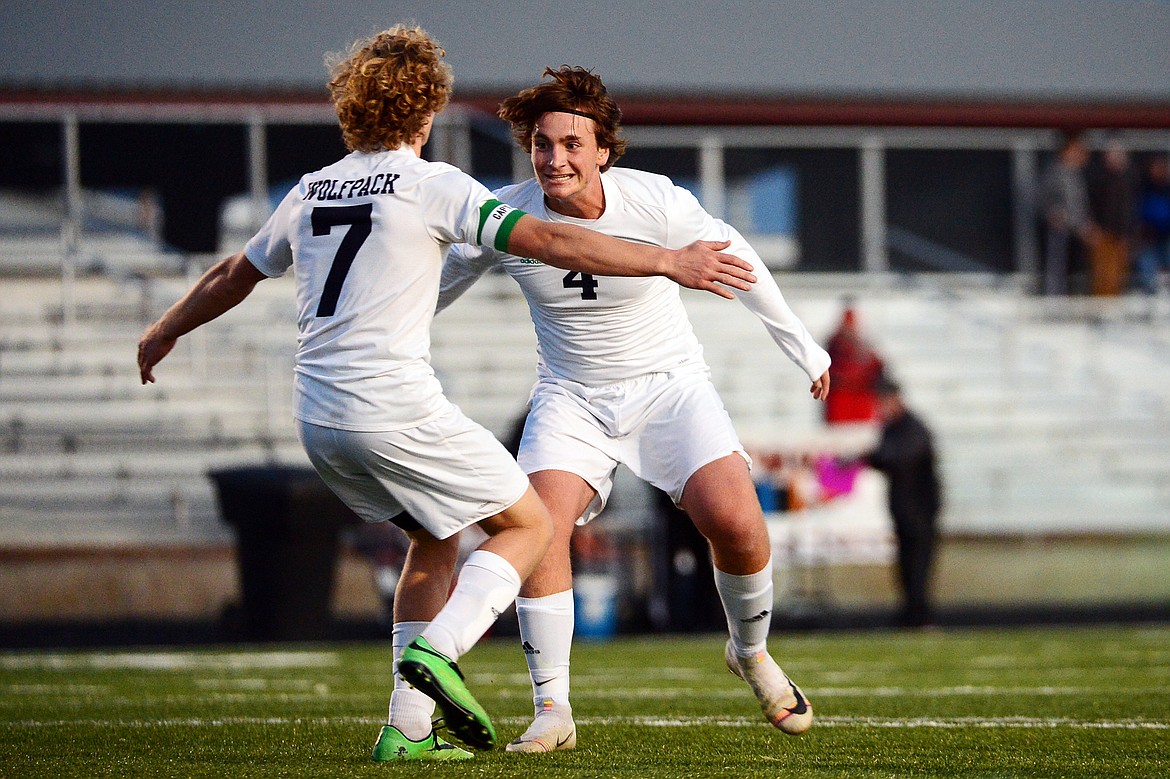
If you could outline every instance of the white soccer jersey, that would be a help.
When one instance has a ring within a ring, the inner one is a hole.
[[[439,311],[454,300],[488,269],[498,263],[520,284],[530,307],[538,342],[538,375],[601,387],[643,375],[687,368],[707,371],[701,347],[691,327],[676,284],[665,277],[607,277],[570,272],[532,260],[478,247],[456,246],[444,266],[439,299]],[[737,291],[737,298],[759,317],[780,348],[814,381],[828,369],[830,359],[790,308],[760,257],[734,228],[708,214],[689,191],[673,185],[667,177],[630,169],[613,168],[601,174],[606,209],[598,220],[577,219],[548,210],[536,178],[496,191],[497,198],[542,219],[579,225],[625,240],[677,249],[699,240],[731,240],[728,252],[752,263],[758,280],[749,292]]]
[[[265,275],[278,276],[294,266],[299,334],[295,368],[295,416],[306,422],[339,429],[372,432],[404,429],[432,419],[448,405],[430,365],[430,325],[434,314],[444,254],[452,243],[498,243],[506,248],[507,235],[520,213],[498,203],[484,186],[449,164],[423,161],[409,148],[373,153],[356,152],[300,180],[245,248],[246,257]]]

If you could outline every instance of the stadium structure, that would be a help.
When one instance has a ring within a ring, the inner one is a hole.
[[[1159,42],[1156,34],[1133,37],[1151,4],[1120,3],[1113,33],[1098,29],[1095,76],[1072,88],[1043,52],[1014,52],[1038,68],[1021,75],[1025,89],[992,68],[986,89],[857,74],[860,90],[763,74],[757,62],[735,89],[713,77],[697,86],[680,83],[703,53],[687,53],[673,79],[618,68],[610,86],[623,107],[630,152],[622,163],[668,174],[747,235],[776,276],[792,307],[816,335],[829,335],[847,297],[858,307],[865,329],[938,436],[947,491],[944,539],[1012,543],[1016,557],[1069,543],[1152,544],[1154,559],[1166,559],[1170,510],[1170,295],[1037,295],[1041,262],[1033,207],[1040,174],[1066,130],[1083,130],[1093,149],[1119,139],[1138,161],[1170,150],[1170,79],[1140,56]],[[211,263],[241,246],[298,174],[343,153],[317,74],[283,82],[270,73],[234,84],[175,76],[119,78],[115,64],[96,74],[37,76],[8,61],[0,75],[0,133],[5,159],[0,178],[0,269],[7,300],[0,314],[0,582],[8,621],[215,618],[236,595],[232,530],[223,517],[210,473],[236,467],[305,467],[291,419],[289,375],[295,336],[290,282],[268,281],[239,309],[184,339],[150,387],[139,386],[133,358],[137,335]],[[743,306],[688,292],[684,297],[727,407],[752,452],[797,457],[857,454],[874,430],[829,431],[805,393],[804,381]],[[433,358],[452,399],[503,438],[521,410],[534,374],[534,338],[522,296],[509,278],[491,275],[435,323]],[[879,498],[867,493],[856,503],[772,516],[789,577],[781,593],[803,588],[812,569],[889,565],[889,533]],[[492,186],[525,177],[528,164],[493,113],[499,99],[538,75],[540,66],[499,63],[503,81],[472,77],[437,124],[427,155],[456,164]],[[607,520],[614,537],[642,559],[654,556],[652,505],[639,484],[626,482]],[[368,561],[343,544],[335,604],[340,613],[360,617],[380,608]],[[1165,585],[1142,594],[1091,589],[1070,595],[1094,606],[1127,597],[1166,606]],[[1097,53],[1127,34],[1134,60],[1119,64]],[[445,21],[452,55],[472,37]],[[800,597],[832,598],[830,575]],[[476,74],[490,67],[477,49],[463,65]],[[1070,49],[1090,41],[1061,27]],[[652,599],[636,573],[629,587]],[[1068,4],[1074,17],[1092,4]]]

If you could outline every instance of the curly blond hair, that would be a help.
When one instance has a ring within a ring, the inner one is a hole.
[[[366,39],[355,41],[347,54],[331,54],[327,59],[331,77],[328,86],[341,127],[343,142],[350,151],[375,152],[402,147],[421,134],[429,116],[442,110],[450,100],[453,88],[453,76],[450,66],[444,60],[445,50],[420,27],[399,24]]]
[[[596,141],[599,148],[610,150],[608,161],[600,168],[606,171],[625,152],[627,141],[620,136],[622,114],[616,102],[609,95],[600,77],[583,67],[563,65],[558,69],[545,68],[542,75],[552,79],[521,91],[500,104],[497,115],[510,124],[513,136],[520,148],[531,153],[532,137],[536,121],[545,113],[563,111],[587,116],[594,120]]]

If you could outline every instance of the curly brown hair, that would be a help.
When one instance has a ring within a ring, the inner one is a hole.
[[[402,147],[421,134],[429,116],[442,110],[450,100],[453,88],[453,76],[450,66],[444,60],[445,50],[419,26],[410,27],[400,24],[366,39],[357,40],[347,53],[330,55],[327,61],[331,77],[328,87],[340,124],[344,144],[352,151],[375,152]]]
[[[511,125],[512,133],[519,147],[530,153],[535,122],[545,113],[563,111],[584,115],[594,120],[596,140],[599,148],[610,150],[609,158],[600,170],[607,170],[625,152],[627,141],[620,136],[621,111],[614,100],[609,96],[601,78],[583,67],[563,65],[557,70],[546,67],[541,77],[548,76],[553,79],[525,89],[501,103],[497,115]]]

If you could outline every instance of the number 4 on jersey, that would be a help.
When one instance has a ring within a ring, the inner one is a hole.
[[[592,274],[571,271],[563,277],[563,287],[567,289],[574,288],[581,288],[581,299],[586,300],[597,300],[596,290],[598,283]]]

